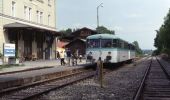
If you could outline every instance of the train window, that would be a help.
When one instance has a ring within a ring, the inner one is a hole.
[[[120,48],[121,48],[121,40],[117,40],[117,47]]]
[[[107,48],[112,47],[112,39],[102,39],[101,44],[102,49],[103,48]]]
[[[135,50],[135,46],[134,45],[130,45],[130,50]]]
[[[124,41],[121,40],[121,48],[124,48]]]
[[[131,44],[128,44],[128,49],[131,50]]]
[[[118,45],[118,40],[117,39],[113,39],[112,46],[113,47],[117,47]]]
[[[126,41],[124,47],[125,49],[129,49],[128,43]]]
[[[98,39],[88,39],[87,42],[87,48],[99,48],[100,46],[100,40]]]
[[[131,46],[133,47],[132,50],[135,50],[136,49],[135,46]]]

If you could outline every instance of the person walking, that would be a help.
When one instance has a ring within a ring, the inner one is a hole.
[[[63,50],[60,52],[60,59],[61,65],[65,65],[65,60],[64,62],[65,57],[65,54]]]

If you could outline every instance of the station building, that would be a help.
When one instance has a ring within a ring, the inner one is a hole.
[[[67,48],[71,50],[71,54],[72,53],[78,50],[78,54],[81,55],[83,55],[84,56],[86,52],[86,38],[91,35],[98,34],[97,31],[91,29],[86,27],[84,27],[82,28],[77,30],[69,34],[72,34],[68,37],[65,39],[69,40],[69,44],[68,42],[65,46],[65,48]]]
[[[3,44],[6,43],[15,43],[16,49],[16,56],[25,58],[25,60],[32,60],[33,58],[38,59],[55,59],[56,57],[56,37],[58,34],[56,31],[56,0],[0,0],[0,52],[3,53]]]

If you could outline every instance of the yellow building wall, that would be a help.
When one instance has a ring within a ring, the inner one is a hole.
[[[30,7],[32,10],[31,9],[32,14],[31,12],[32,17],[31,15],[31,20],[32,22],[36,22],[37,24],[37,17],[36,12],[37,10],[41,12],[43,12],[43,25],[47,25],[48,27],[48,17],[49,13],[51,17],[50,18],[50,27],[56,27],[56,17],[55,19],[56,15],[54,14],[56,14],[55,10],[56,6],[55,8],[56,3],[55,5],[55,0],[51,0],[51,6],[48,5],[48,0],[41,0],[44,1],[43,3],[39,2],[39,0],[3,0],[3,14],[12,16],[12,10],[11,5],[12,7],[12,1],[14,1],[16,3],[16,7],[14,8],[16,8],[15,13],[16,11],[15,17],[23,19],[25,19],[24,12],[24,6]]]
[[[4,29],[3,31],[3,26],[7,24],[18,22],[21,23],[28,25],[39,27],[43,29],[47,29],[49,30],[56,31],[56,4],[56,0],[51,0],[51,6],[48,5],[48,0],[41,0],[44,2],[42,3],[38,1],[40,0],[4,0],[0,0],[0,14],[4,14],[2,15],[4,16],[0,15],[0,50],[2,53],[3,49],[3,43],[9,43],[8,37],[7,35],[9,34],[5,34]],[[31,12],[31,19],[30,21],[26,19],[25,20],[24,11],[24,6],[30,7],[32,9]],[[43,23],[41,24],[37,22],[36,12],[37,10],[43,12]],[[21,52],[24,52],[24,42],[23,40],[19,40],[18,43],[20,47],[19,48],[19,57],[21,54]],[[14,1],[16,4],[16,10],[15,17],[12,17],[12,12],[11,7],[12,5],[12,1]],[[36,48],[37,44],[34,40],[32,43],[32,53],[37,53],[37,52]],[[52,48],[51,57],[49,58],[53,58],[55,57],[55,53],[52,51],[55,50],[55,43],[54,41]],[[50,14],[50,23],[48,26],[48,16]],[[44,42],[43,47],[44,49],[47,46]],[[45,58],[45,53],[44,56],[43,54],[44,58]],[[5,16],[7,15],[8,17]]]

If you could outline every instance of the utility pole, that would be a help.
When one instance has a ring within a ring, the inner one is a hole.
[[[103,4],[102,2],[101,4],[97,6],[97,27],[99,27],[99,8],[104,6],[102,6]]]

